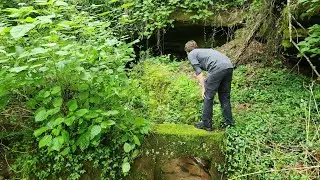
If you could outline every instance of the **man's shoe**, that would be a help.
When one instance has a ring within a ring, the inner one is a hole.
[[[198,122],[193,125],[196,127],[196,128],[205,130],[209,131],[213,131],[213,128],[210,126],[205,126],[203,122],[201,121],[202,122]]]

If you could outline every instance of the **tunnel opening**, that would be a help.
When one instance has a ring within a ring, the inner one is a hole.
[[[229,27],[220,27],[189,24],[183,24],[175,23],[174,28],[166,29],[168,30],[160,29],[156,30],[150,38],[143,40],[135,47],[138,59],[140,51],[145,51],[150,49],[153,56],[166,55],[170,54],[172,58],[178,60],[182,60],[186,58],[186,53],[184,50],[184,46],[187,41],[191,40],[195,40],[198,44],[200,48],[214,48],[222,45],[228,42],[233,39],[234,32],[241,27],[237,26]]]

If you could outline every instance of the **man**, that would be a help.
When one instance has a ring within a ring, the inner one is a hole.
[[[219,99],[224,117],[224,121],[221,127],[233,126],[234,124],[232,116],[230,100],[231,82],[232,81],[233,65],[228,57],[217,51],[212,49],[208,49],[198,48],[196,41],[190,40],[185,45],[185,50],[188,54],[188,58],[195,71],[195,74],[200,83],[202,87],[202,96],[204,100],[203,110],[202,117],[202,121],[198,123],[195,123],[195,127],[200,129],[204,129],[208,131],[213,131],[212,125],[213,103],[215,93],[218,92]],[[201,71],[208,71],[208,76],[206,79]]]

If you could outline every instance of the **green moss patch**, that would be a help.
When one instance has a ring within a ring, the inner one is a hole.
[[[220,138],[223,134],[223,132],[221,131],[215,131],[209,132],[204,130],[198,129],[191,125],[181,124],[157,124],[154,129],[154,133],[159,134],[168,135],[187,136],[214,136]]]
[[[210,132],[203,130],[198,129],[190,125],[174,124],[159,124],[154,126],[153,132],[145,140],[143,144],[142,149],[141,156],[136,162],[131,172],[130,179],[138,179],[132,176],[140,175],[136,177],[141,177],[141,172],[149,172],[146,174],[154,174],[154,178],[161,178],[161,167],[165,164],[172,159],[184,157],[198,157],[210,161],[211,163],[210,173],[212,177],[220,178],[221,175],[218,171],[217,165],[224,163],[224,156],[222,153],[221,148],[224,135],[224,131],[214,131]],[[153,171],[152,173],[145,170],[146,169],[141,169],[140,160],[139,159],[144,159],[148,157],[152,159],[152,162],[149,162],[149,171]]]

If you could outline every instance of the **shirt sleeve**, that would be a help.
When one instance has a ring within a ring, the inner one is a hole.
[[[188,58],[195,71],[196,75],[199,75],[202,71],[200,67],[200,64],[196,57],[196,54],[195,54],[191,52],[188,54]]]

